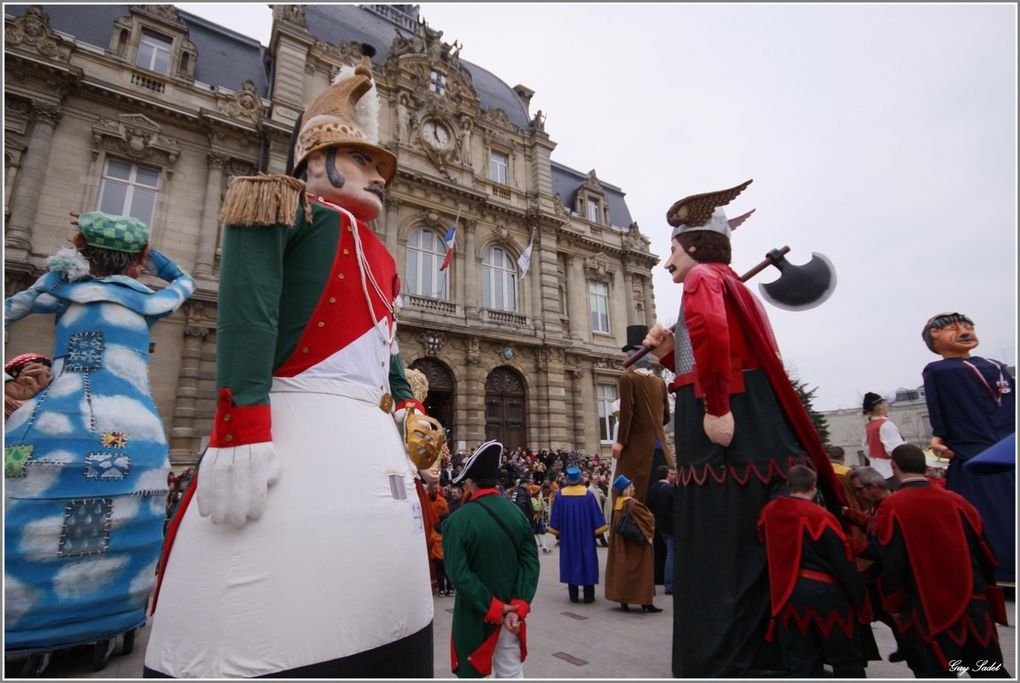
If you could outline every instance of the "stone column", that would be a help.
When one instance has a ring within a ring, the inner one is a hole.
[[[482,284],[478,275],[479,262],[476,256],[476,241],[477,221],[470,219],[464,219],[464,268],[462,277],[463,281],[463,301],[466,319],[470,321],[477,320],[479,307],[479,290]]]
[[[636,305],[637,301],[634,295],[636,289],[641,292],[641,300],[645,302],[643,288],[640,275],[632,273],[627,273],[626,278],[627,288],[625,292],[627,310],[628,314],[628,325],[645,325],[645,319],[644,313],[638,309]]]
[[[485,429],[485,373],[481,365],[481,358],[480,341],[478,337],[467,337],[466,342],[466,384],[462,399],[466,409],[466,427],[460,439],[466,441],[469,449],[474,445],[484,441]]]
[[[545,328],[544,321],[545,313],[542,292],[542,277],[543,273],[542,252],[542,241],[536,227],[534,234],[533,250],[527,277],[531,278],[532,305],[531,307],[533,328],[540,333]]]
[[[628,293],[626,287],[626,279],[622,265],[618,265],[613,272],[612,290],[610,294],[610,302],[611,320],[610,329],[616,341],[616,346],[621,347],[626,343],[626,327],[631,315],[628,311]]]
[[[34,125],[23,158],[16,190],[12,198],[10,218],[6,227],[5,244],[7,248],[28,254],[31,250],[33,228],[39,203],[45,185],[45,178],[54,130],[63,113],[61,106],[42,103],[33,103],[33,111]]]
[[[220,153],[209,153],[208,158],[208,169],[206,185],[206,192],[203,206],[199,241],[195,261],[195,278],[211,278],[213,274],[213,267],[215,259],[215,253],[220,227],[218,217],[221,201],[224,169],[230,158]]]
[[[645,324],[651,329],[656,323],[656,312],[655,307],[653,286],[651,277],[642,277],[642,282],[645,305]]]
[[[586,450],[590,447],[584,442],[587,433],[586,418],[586,404],[583,399],[584,371],[580,369],[571,369],[568,374],[571,380],[572,392],[573,426],[574,430],[573,437],[573,449],[580,451]]]
[[[184,329],[184,342],[181,354],[181,367],[176,400],[173,413],[173,426],[170,431],[171,447],[170,456],[171,464],[192,464],[198,449],[200,437],[194,428],[196,413],[196,401],[199,395],[198,387],[203,343],[209,331],[205,326],[187,325]]]
[[[567,254],[567,264],[568,280],[566,284],[567,290],[567,305],[569,321],[569,335],[573,338],[579,340],[587,340],[588,322],[588,310],[585,303],[587,295],[587,281],[584,274],[581,255],[573,254]]]

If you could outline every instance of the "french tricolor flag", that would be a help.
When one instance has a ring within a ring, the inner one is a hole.
[[[454,252],[456,233],[456,225],[450,227],[444,236],[443,239],[447,247],[447,251],[444,259],[438,271],[444,271],[451,263]]]

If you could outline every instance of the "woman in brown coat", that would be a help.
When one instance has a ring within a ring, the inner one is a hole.
[[[613,486],[617,496],[613,509],[612,524],[607,562],[605,595],[608,601],[620,603],[623,611],[629,611],[629,603],[640,604],[643,612],[662,612],[653,603],[654,559],[653,543],[654,535],[654,516],[642,502],[632,497],[635,491],[633,483],[623,474],[615,479]],[[632,519],[644,538],[643,542],[628,540],[619,530],[621,522],[628,516]]]

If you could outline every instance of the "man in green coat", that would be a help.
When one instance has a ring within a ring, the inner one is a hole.
[[[537,588],[539,573],[538,555],[530,522],[513,503],[498,493],[496,482],[503,446],[495,441],[489,441],[475,451],[454,483],[464,482],[466,503],[444,523],[443,544],[447,575],[456,590],[453,621],[451,670],[459,677],[474,678],[492,675],[496,678],[522,678],[526,654],[526,619]]]

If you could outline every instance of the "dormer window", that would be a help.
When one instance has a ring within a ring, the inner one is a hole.
[[[139,45],[136,60],[136,64],[141,67],[166,76],[169,72],[172,43],[170,39],[149,31],[143,31]]]
[[[592,222],[600,223],[600,203],[596,200],[589,199],[587,203],[587,219]]]
[[[445,94],[447,87],[447,75],[438,70],[432,69],[430,77],[430,90],[436,94],[441,96]]]

